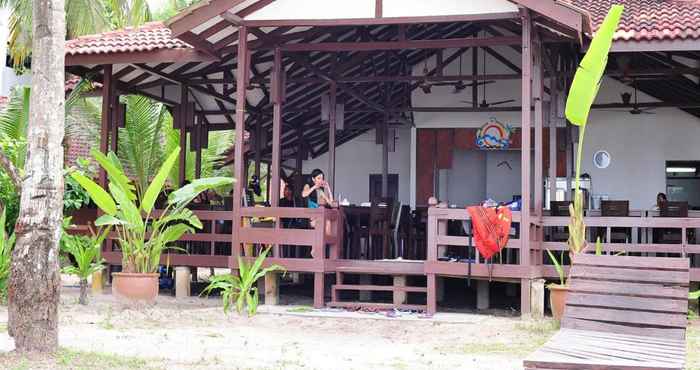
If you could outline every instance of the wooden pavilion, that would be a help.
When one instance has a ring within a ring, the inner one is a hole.
[[[488,296],[488,280],[520,284],[521,313],[543,310],[542,279],[556,278],[556,272],[543,255],[543,249],[566,250],[565,242],[548,236],[565,226],[569,219],[551,210],[558,193],[552,179],[563,178],[568,185],[573,161],[572,129],[563,119],[563,102],[578,61],[608,1],[502,0],[485,2],[370,0],[353,1],[289,0],[210,0],[188,8],[169,21],[67,41],[66,71],[101,83],[103,100],[100,151],[115,150],[125,108],[117,102],[120,94],[141,94],[170,106],[183,148],[188,144],[199,162],[212,130],[244,130],[247,135],[236,135],[230,155],[236,179],[247,179],[247,163],[253,162],[258,175],[262,164],[270,166],[269,207],[243,207],[244,181],[236,181],[231,209],[195,210],[207,226],[204,233],[183,236],[183,241],[209,244],[205,251],[171,255],[168,261],[176,266],[237,268],[237,256],[253,257],[245,245],[275,245],[269,263],[279,263],[291,271],[314,274],[314,306],[353,307],[363,305],[436,311],[442,277],[473,277]],[[430,205],[427,215],[426,254],[424,260],[347,258],[343,208],[278,208],[282,167],[301,173],[308,158],[327,158],[327,177],[331,186],[338,189],[336,152],[340,146],[353,146],[357,138],[372,132],[381,148],[381,194],[389,195],[389,159],[394,131],[398,129],[411,129],[411,206]],[[443,259],[447,248],[472,246],[471,237],[448,232],[449,223],[469,220],[466,210],[428,202],[430,196],[441,198],[439,171],[453,166],[453,150],[476,150],[477,127],[418,128],[416,120],[439,112],[486,121],[490,115],[500,114],[517,124],[509,140],[509,149],[517,151],[520,168],[517,185],[523,211],[513,212],[517,230],[499,259],[488,263],[475,254],[468,265]],[[698,38],[687,38],[675,49],[665,41],[615,42],[621,54],[606,76],[620,82],[636,79],[634,109],[676,107],[700,117],[700,89],[691,76],[700,75],[700,68],[680,62],[674,56],[697,62],[700,58]],[[591,211],[586,225],[606,230],[605,251],[660,252],[687,255],[700,252],[686,237],[692,228],[700,228],[700,217],[604,217]],[[417,94],[444,84],[473,93],[467,106],[417,104]],[[677,244],[631,238],[622,243],[612,240],[617,228],[632,229],[638,235],[654,228],[679,228],[681,237]],[[282,228],[279,221],[270,228],[253,228],[249,220],[262,217],[315,219],[314,229]],[[341,291],[393,291],[394,303],[342,301]],[[394,277],[395,285],[345,284],[346,275],[382,275]],[[507,99],[506,105],[478,101],[485,85],[502,85],[495,100]],[[311,258],[296,257],[282,251],[290,245],[310,246]],[[629,109],[630,100],[597,104],[598,109]],[[110,264],[120,264],[120,253],[110,245],[103,255]],[[405,276],[424,277],[425,284],[407,286]],[[184,165],[188,151],[180,152],[180,183],[185,181]],[[650,101],[636,102],[637,88],[657,99]],[[405,302],[407,293],[423,295],[416,305]],[[691,268],[691,280],[700,281],[700,268]],[[324,287],[331,281],[330,300]],[[669,80],[660,85],[652,76]],[[462,71],[465,56],[470,67]]]

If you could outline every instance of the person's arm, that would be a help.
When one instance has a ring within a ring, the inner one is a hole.
[[[311,187],[307,184],[305,184],[301,194],[303,198],[307,198],[317,187],[318,186],[314,185]]]
[[[326,182],[324,186],[323,196],[326,200],[327,204],[332,204],[333,200],[333,195],[329,184]]]

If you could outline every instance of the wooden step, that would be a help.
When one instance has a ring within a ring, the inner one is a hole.
[[[427,305],[422,305],[400,304],[396,305],[391,303],[384,303],[362,302],[349,302],[331,301],[327,302],[327,306],[331,307],[348,308],[366,308],[387,310],[394,309],[394,308],[399,309],[419,311],[424,311],[427,309]]]
[[[397,291],[427,293],[427,287],[402,286],[382,285],[358,285],[340,284],[331,285],[333,290],[347,290],[370,291]]]

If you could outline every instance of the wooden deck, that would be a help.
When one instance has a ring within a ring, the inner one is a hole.
[[[437,277],[456,277],[526,284],[535,279],[544,278],[552,280],[557,278],[556,272],[543,253],[544,248],[554,251],[567,250],[564,242],[534,240],[523,247],[523,242],[519,237],[521,225],[520,212],[513,212],[513,235],[503,251],[487,262],[480,256],[469,236],[455,236],[448,232],[448,223],[463,225],[464,231],[469,231],[469,216],[466,210],[431,207],[428,212],[427,260],[365,260],[343,259],[343,216],[338,210],[295,208],[241,208],[239,233],[240,247],[232,248],[234,215],[231,211],[194,211],[204,224],[204,230],[182,236],[180,244],[188,253],[172,252],[162,256],[162,263],[174,266],[237,268],[239,254],[244,259],[252,259],[262,246],[272,246],[272,254],[265,264],[280,264],[292,272],[312,273],[319,286],[315,288],[315,304],[320,307],[329,303],[323,298],[326,275],[333,274],[338,282],[332,292],[348,290],[369,290],[386,291],[386,287],[375,287],[371,284],[347,284],[340,282],[344,274],[381,275],[397,277],[414,276],[427,276],[427,285],[414,291],[427,294],[427,312],[434,313],[437,309]],[[682,238],[679,244],[666,244],[652,243],[650,237],[653,228],[679,229],[684,237],[691,230],[700,229],[700,218],[639,217],[585,217],[588,228],[601,227],[609,231],[614,227],[630,228],[635,238],[627,243],[615,243],[609,240],[603,243],[603,250],[608,253],[625,252],[652,256],[663,253],[697,259],[700,252],[700,244],[691,244],[688,238]],[[565,227],[569,218],[544,216],[531,219],[531,235],[546,235],[550,227]],[[301,218],[315,221],[313,229],[284,229],[275,221],[279,218]],[[103,254],[108,264],[121,265],[121,255],[109,240]],[[441,259],[448,249],[465,251],[471,261],[452,262]],[[288,246],[296,246],[311,252],[297,256],[286,255],[284,251]],[[691,263],[690,281],[700,282],[700,266]],[[530,264],[520,264],[522,253],[528,253]],[[400,292],[410,290],[399,286],[390,291]],[[265,227],[257,227],[260,220],[269,220]],[[338,303],[335,292],[330,299],[332,303]]]

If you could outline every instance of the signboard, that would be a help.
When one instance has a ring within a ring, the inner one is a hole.
[[[503,124],[494,118],[493,117],[477,131],[476,138],[476,144],[478,148],[485,150],[504,150],[509,148],[511,143],[511,134],[513,130],[511,126]]]

